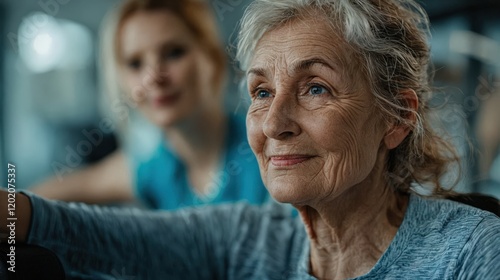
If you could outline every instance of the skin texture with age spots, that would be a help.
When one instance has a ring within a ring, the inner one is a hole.
[[[253,96],[247,119],[250,143],[259,160],[264,180],[270,192],[278,201],[282,197],[288,202],[303,204],[317,203],[324,199],[329,199],[340,194],[347,188],[359,183],[359,179],[366,178],[373,168],[377,155],[377,151],[383,137],[383,121],[374,106],[374,98],[366,89],[348,92],[343,91],[351,81],[343,78],[341,62],[335,58],[342,55],[340,42],[334,49],[331,42],[340,41],[331,32],[317,33],[302,33],[292,24],[270,32],[261,39],[252,63],[251,69],[266,69],[264,76],[250,73],[248,77],[249,91]],[[301,164],[301,168],[290,170],[277,169],[270,162],[269,156],[282,153],[311,155],[311,159]],[[327,62],[329,66],[319,63],[315,63],[303,69],[294,69],[296,64],[310,59]],[[323,86],[329,92],[319,95],[309,94],[311,84]],[[268,91],[272,97],[258,99],[253,91],[256,87]]]
[[[408,199],[406,195],[394,193],[385,179],[384,172],[388,151],[398,145],[408,133],[408,129],[389,127],[374,103],[375,99],[371,93],[360,69],[356,70],[351,49],[334,30],[318,19],[305,18],[300,20],[294,20],[264,34],[257,45],[247,76],[249,91],[252,101],[247,117],[247,126],[250,144],[257,157],[264,182],[272,196],[279,201],[291,203],[299,210],[311,241],[310,261],[311,271],[316,277],[330,279],[343,279],[365,274],[372,268],[389,245],[396,233],[405,213]],[[408,102],[415,106],[417,102]]]

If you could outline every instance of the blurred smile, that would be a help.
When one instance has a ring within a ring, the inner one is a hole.
[[[153,107],[158,108],[175,105],[180,98],[181,94],[179,93],[175,93],[173,94],[165,95],[154,97],[152,99],[152,103]]]

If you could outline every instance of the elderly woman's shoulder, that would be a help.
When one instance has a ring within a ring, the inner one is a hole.
[[[449,199],[442,199],[423,197],[412,195],[410,199],[410,203],[405,218],[403,230],[413,231],[412,233],[416,239],[425,242],[432,240],[438,245],[441,241],[444,244],[454,244],[462,246],[476,242],[483,242],[486,240],[498,244],[496,245],[500,250],[500,218],[492,213],[466,204],[462,202],[453,201]]]
[[[445,198],[450,200],[458,202],[484,210],[493,213],[500,218],[500,200],[495,197],[479,193],[468,193],[464,194],[460,193],[456,193],[445,196]]]
[[[425,224],[429,223],[440,224],[443,226],[450,226],[454,225],[462,227],[468,227],[476,225],[486,219],[491,220],[493,224],[500,226],[500,219],[497,215],[500,208],[496,208],[494,203],[497,203],[496,207],[500,207],[497,200],[492,200],[486,196],[479,199],[475,196],[460,195],[447,197],[446,199],[442,198],[420,197],[422,196],[412,195],[411,200],[412,207],[407,210],[415,213],[414,217],[421,223]]]
[[[440,239],[447,244],[452,244],[463,243],[466,249],[468,245],[475,244],[476,247],[481,243],[483,247],[496,246],[500,255],[500,218],[492,212],[480,209],[477,203],[473,203],[464,196],[465,200],[461,199],[447,199],[429,198],[412,195],[410,205],[406,214],[410,221],[407,221],[419,230],[421,235],[433,236],[431,238]]]
[[[427,272],[434,271],[436,278],[467,279],[496,279],[500,273],[500,218],[492,213],[458,202],[447,199],[428,198],[415,195],[411,195],[409,205],[402,224],[398,232],[393,249],[398,252],[398,260],[393,265],[403,267],[409,266],[415,271]]]
[[[488,213],[492,213],[499,217],[500,217],[500,200],[494,197],[486,195],[475,193],[452,193],[441,197],[430,197],[420,196],[421,198],[431,202],[429,203],[436,203],[441,208],[445,208],[454,209],[458,211],[466,211],[472,214],[477,215],[483,215]]]

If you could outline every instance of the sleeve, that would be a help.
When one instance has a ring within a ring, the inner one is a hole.
[[[481,279],[485,280],[492,279],[500,279],[500,219],[493,215],[487,215],[478,225],[472,234],[469,240],[466,244],[459,258],[459,262],[461,263],[456,279]]]
[[[232,232],[245,205],[222,205],[218,207],[189,209],[175,212],[151,212],[129,209],[91,206],[79,203],[66,203],[46,200],[26,192],[30,199],[33,211],[27,243],[45,247],[56,253],[62,262],[68,277],[83,279],[126,279],[133,277],[139,279],[225,279],[228,246],[234,239]]]

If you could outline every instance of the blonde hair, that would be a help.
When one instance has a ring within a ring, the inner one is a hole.
[[[127,0],[120,4],[120,6],[110,12],[106,17],[103,23],[100,36],[101,40],[101,51],[99,61],[102,81],[101,82],[102,97],[108,99],[102,103],[107,113],[111,104],[112,109],[123,110],[124,107],[129,108],[137,106],[130,97],[121,92],[119,81],[119,56],[120,52],[119,43],[119,34],[121,25],[133,14],[139,11],[162,10],[167,10],[178,16],[186,25],[190,29],[194,36],[203,47],[209,58],[215,64],[214,86],[214,90],[218,93],[222,92],[226,73],[226,55],[220,39],[214,15],[207,1],[201,0]],[[127,111],[127,115],[123,112],[116,112],[110,116],[117,120],[123,130],[125,127],[124,122],[131,111]]]
[[[411,132],[397,148],[390,150],[387,165],[387,173],[391,186],[400,191],[409,192],[414,182],[425,188],[432,186],[431,191],[436,195],[444,194],[448,191],[442,187],[441,179],[447,170],[448,165],[459,160],[453,146],[439,136],[430,126],[428,102],[431,94],[430,81],[428,74],[430,52],[427,40],[429,22],[426,13],[417,3],[410,0],[256,0],[247,9],[241,22],[237,54],[237,58],[243,71],[247,70],[258,42],[265,33],[299,17],[325,17],[334,30],[340,31],[341,35],[354,52],[364,79],[368,82],[369,87],[375,97],[377,106],[388,122],[405,124],[411,128]],[[419,100],[418,109],[414,111],[408,107],[400,91],[410,89],[415,91]],[[409,113],[415,113],[416,122],[410,122],[405,116]]]

